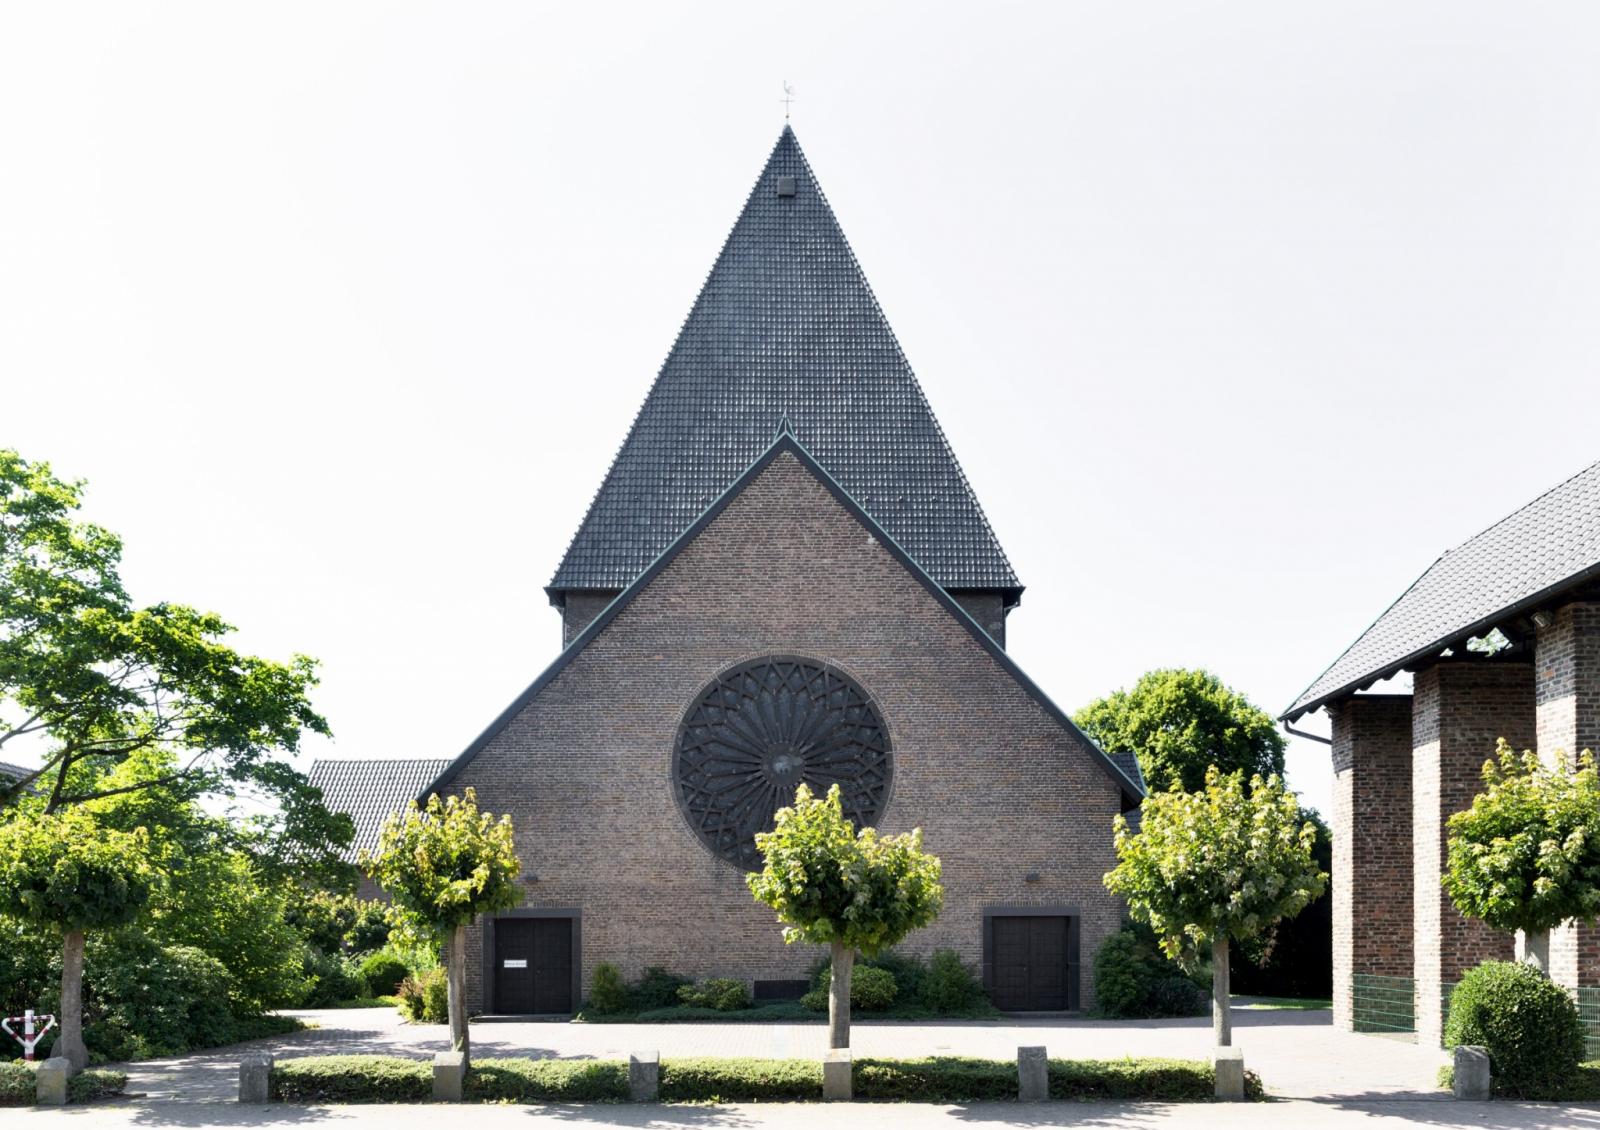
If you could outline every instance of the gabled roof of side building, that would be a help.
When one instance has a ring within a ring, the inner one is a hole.
[[[1285,710],[1281,718],[1289,723],[1333,700],[1354,692],[1491,629],[1600,574],[1600,465],[1599,461],[1437,559],[1364,633]]]
[[[916,560],[832,477],[786,426],[773,442],[642,571],[481,734],[430,783],[417,794],[419,799],[448,785],[455,775],[547,687],[651,582],[688,545],[781,453],[792,453],[898,562],[927,590],[1058,724],[1081,740],[1103,770],[1118,787],[1127,805],[1137,805],[1146,792],[1136,767],[1132,776],[1077,726]]]
[[[310,783],[322,790],[325,807],[332,811],[349,815],[355,825],[355,836],[349,848],[343,855],[347,862],[354,862],[360,850],[375,850],[381,825],[390,814],[403,808],[451,762],[446,758],[390,759],[361,759],[325,758],[314,761],[308,775]]]
[[[548,589],[619,589],[627,586],[762,453],[783,421],[866,511],[944,588],[1022,589],[948,443],[791,129],[786,125]]]

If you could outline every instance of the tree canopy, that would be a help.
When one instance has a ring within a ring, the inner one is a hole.
[[[1202,789],[1208,767],[1215,765],[1225,774],[1241,770],[1247,779],[1257,775],[1264,778],[1283,774],[1286,743],[1273,718],[1206,670],[1155,669],[1142,676],[1132,689],[1117,691],[1086,706],[1074,715],[1074,722],[1109,753],[1133,752],[1152,791],[1163,792],[1177,782],[1185,792]]]
[[[149,860],[150,838],[143,829],[125,832],[105,827],[90,810],[80,808],[35,818],[0,823],[0,912],[61,933],[109,928],[131,922],[147,904],[155,881]]]
[[[1464,915],[1480,918],[1495,928],[1541,934],[1569,919],[1592,921],[1600,914],[1600,776],[1593,756],[1585,752],[1571,772],[1560,755],[1549,765],[1531,751],[1519,755],[1501,738],[1494,757],[1483,765],[1484,792],[1477,795],[1469,809],[1450,816],[1447,826],[1448,844],[1444,890]]]

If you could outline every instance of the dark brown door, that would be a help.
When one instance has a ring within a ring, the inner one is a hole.
[[[568,918],[500,918],[495,921],[495,1011],[505,1014],[570,1013],[572,1009],[572,921]]]
[[[1041,916],[996,916],[991,920],[993,957],[991,995],[996,1008],[1006,1011],[1063,1011],[1076,1007],[1076,964],[1073,960],[1071,918],[1064,916]]]

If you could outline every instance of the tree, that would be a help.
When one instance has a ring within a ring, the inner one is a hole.
[[[824,799],[816,799],[804,783],[797,790],[793,806],[777,810],[773,832],[755,835],[765,861],[763,869],[746,877],[754,898],[776,911],[787,941],[830,945],[832,958],[829,1004],[830,1048],[849,1047],[851,973],[857,950],[870,958],[902,940],[910,931],[933,922],[943,903],[940,859],[923,851],[921,830],[881,839],[872,827],[856,830],[843,814],[840,787],[834,784]]]
[[[1242,771],[1224,775],[1214,767],[1207,770],[1203,790],[1189,794],[1175,781],[1168,792],[1151,794],[1143,803],[1140,833],[1131,832],[1125,819],[1117,816],[1115,844],[1120,863],[1103,879],[1108,888],[1126,899],[1132,916],[1150,926],[1167,956],[1191,963],[1209,944],[1213,962],[1213,1018],[1217,1046],[1231,1044],[1229,1001],[1229,944],[1231,939],[1249,939],[1299,911],[1323,892],[1328,877],[1313,860],[1315,826],[1300,819],[1298,802],[1277,777],[1252,779],[1247,788]]]
[[[1484,763],[1483,776],[1486,787],[1468,810],[1451,815],[1447,825],[1448,845],[1444,890],[1461,912],[1503,930],[1522,931],[1526,960],[1548,974],[1549,930],[1569,919],[1592,923],[1600,913],[1600,776],[1592,754],[1584,753],[1570,771],[1564,754],[1545,765],[1532,751],[1518,756],[1503,738],[1497,744],[1496,757]]]
[[[1271,717],[1206,670],[1158,669],[1144,674],[1131,690],[1119,690],[1080,709],[1073,721],[1108,753],[1133,752],[1151,790],[1164,791],[1177,781],[1186,792],[1202,789],[1208,767],[1215,765],[1225,774],[1243,770],[1245,777],[1283,775],[1286,743]]]
[[[73,518],[82,501],[83,483],[59,480],[46,463],[29,463],[13,450],[0,449],[0,748],[22,738],[43,749],[43,765],[0,790],[0,810],[38,794],[46,814],[99,799],[163,785],[187,785],[197,792],[253,788],[284,804],[289,821],[316,825],[297,834],[337,834],[343,828],[320,807],[320,795],[299,772],[271,755],[277,750],[295,750],[304,731],[327,734],[327,723],[311,706],[307,695],[316,682],[314,661],[300,654],[283,663],[241,654],[222,641],[234,629],[217,615],[170,602],[136,607],[120,581],[121,540],[107,529]],[[107,771],[148,749],[173,755],[166,773],[110,784]]]
[[[522,899],[515,881],[520,871],[510,817],[478,812],[474,790],[468,788],[464,797],[431,795],[424,809],[413,800],[404,811],[392,814],[383,824],[376,853],[362,852],[360,863],[391,896],[398,927],[415,937],[445,944],[448,985],[448,1013],[453,1047],[470,1056],[465,997],[465,932],[479,914],[509,909]]]
[[[76,1071],[89,1063],[82,1030],[82,989],[86,932],[124,925],[137,916],[151,896],[152,876],[148,860],[149,838],[142,830],[124,832],[104,827],[89,808],[77,807],[62,812],[0,824],[0,912],[62,935],[63,961],[58,1039],[55,1053],[68,1059]]]

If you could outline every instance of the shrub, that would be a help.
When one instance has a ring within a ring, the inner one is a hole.
[[[822,1070],[820,1060],[781,1060],[708,1057],[663,1060],[660,1066],[660,1099],[665,1102],[717,1101],[721,1102],[806,1101],[820,1099]]]
[[[1129,925],[1108,938],[1097,951],[1094,962],[1095,991],[1099,1009],[1107,1016],[1122,1018],[1139,1018],[1196,1015],[1205,1011],[1207,995],[1175,965],[1161,954],[1148,927]]]
[[[448,979],[443,967],[436,967],[413,977],[408,977],[398,986],[397,993],[401,1000],[400,1009],[410,1021],[418,1023],[448,1023]]]
[[[475,1061],[464,1086],[464,1097],[469,1100],[518,1103],[553,1102],[582,1102],[626,1100],[629,1096],[627,1065],[617,1062],[509,1058]]]
[[[1557,1099],[1574,1083],[1585,1048],[1584,1031],[1571,995],[1537,970],[1523,963],[1487,961],[1467,972],[1452,992],[1445,1032],[1446,1045],[1481,1045],[1488,1050],[1496,1092],[1527,1099]]]
[[[628,1010],[630,1002],[627,988],[617,967],[609,962],[601,962],[595,967],[589,999],[589,1007],[599,1014],[617,1014]]]
[[[33,1069],[21,1063],[0,1061],[0,1107],[30,1105],[34,1103],[36,1092],[36,1082]]]
[[[829,1007],[829,994],[827,988],[814,988],[802,995],[799,1003],[808,1010],[818,1012],[826,1012]]]
[[[303,952],[303,969],[309,985],[301,1002],[303,1006],[313,1008],[332,1007],[344,1001],[370,996],[369,988],[358,966],[336,953],[325,953],[307,945]]]
[[[900,953],[892,949],[884,951],[872,958],[862,960],[856,968],[869,967],[885,971],[892,975],[897,990],[895,998],[902,1002],[916,1000],[922,996],[929,966],[920,956]]]
[[[1202,1102],[1211,1100],[1215,1092],[1215,1073],[1212,1064],[1196,1061],[1130,1057],[1116,1060],[1050,1060],[1048,1067],[1050,1098],[1086,1101],[1137,1100],[1180,1102]],[[1245,1073],[1245,1094],[1248,1099],[1260,1101],[1265,1096],[1260,1077],[1248,1069]]]
[[[370,953],[360,962],[359,971],[365,981],[370,994],[384,996],[394,994],[400,984],[411,972],[403,960],[387,952]]]
[[[218,960],[197,949],[185,946],[162,947],[140,933],[129,931],[106,935],[89,944],[95,973],[85,984],[85,1041],[93,1051],[115,1061],[181,1053],[189,1048],[220,1046],[231,1041],[236,1023],[229,1005],[234,980]]]
[[[629,988],[629,1004],[634,1011],[640,1012],[674,1006],[679,1002],[679,989],[690,983],[687,979],[674,974],[659,966],[647,967],[642,977]]]
[[[272,1100],[296,1103],[342,1102],[347,1103],[415,1102],[430,1099],[432,1092],[432,1068],[429,1062],[395,1057],[361,1055],[294,1058],[279,1062],[271,1071],[270,1092]]]
[[[850,989],[851,1007],[864,1011],[884,1011],[894,1002],[898,989],[894,976],[888,970],[875,966],[865,966],[853,973]]]
[[[873,1100],[958,1102],[1016,1099],[1018,1090],[1017,1070],[1014,1063],[956,1057],[932,1057],[919,1059],[895,1060],[862,1059],[852,1068],[855,1098]]]
[[[973,969],[964,962],[956,951],[949,949],[935,950],[929,962],[926,975],[916,991],[901,981],[902,988],[912,991],[921,1004],[936,1013],[958,1013],[972,1010],[988,1003],[981,981]]]
[[[84,1103],[119,1094],[126,1084],[127,1074],[118,1071],[90,1068],[76,1074],[68,1081],[68,1102],[73,1103]],[[0,1062],[0,1107],[33,1105],[36,1100],[36,1086],[35,1067],[19,1062]]]
[[[344,943],[351,953],[360,954],[382,950],[389,944],[391,930],[386,904],[376,900],[356,902],[353,919],[344,936]]]
[[[678,989],[678,997],[683,1004],[693,1007],[714,1009],[718,1011],[733,1011],[750,1007],[751,1001],[748,987],[744,982],[728,978],[709,978],[690,985],[684,985]]]

